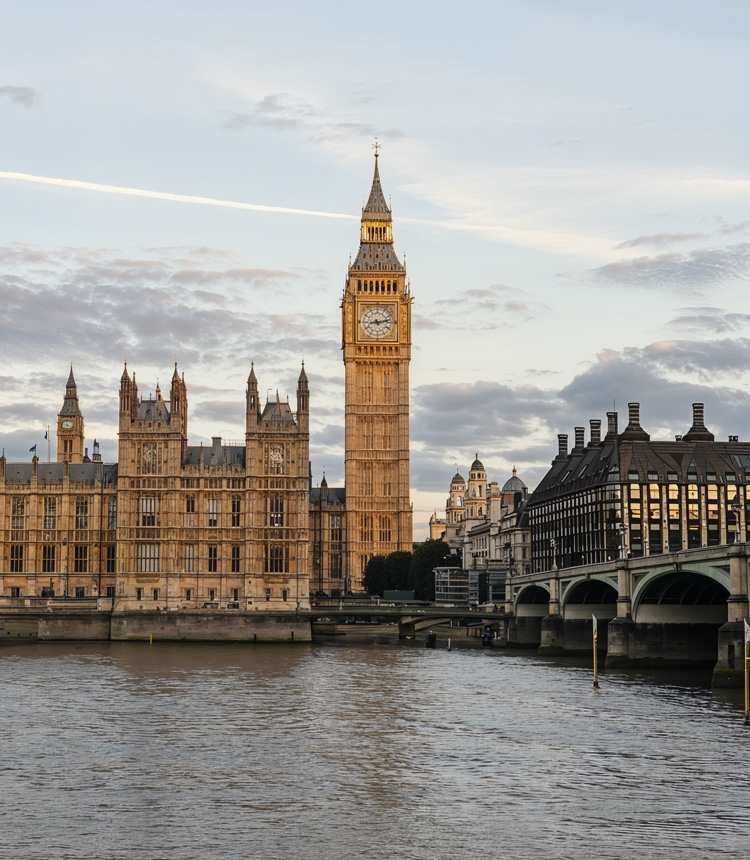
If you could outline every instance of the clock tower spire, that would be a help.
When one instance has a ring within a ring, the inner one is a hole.
[[[72,361],[68,378],[63,405],[58,415],[57,428],[57,462],[81,463],[83,458],[84,428],[83,416],[79,407],[76,384],[73,373]]]
[[[411,298],[404,265],[398,260],[393,247],[392,214],[382,189],[379,171],[379,146],[376,142],[374,175],[368,200],[362,211],[359,251],[348,271],[342,304],[342,345],[345,368],[346,401],[345,410],[345,474],[348,541],[347,550],[347,568],[353,590],[361,590],[364,567],[371,556],[412,549],[412,519],[409,489],[409,367],[411,344]]]

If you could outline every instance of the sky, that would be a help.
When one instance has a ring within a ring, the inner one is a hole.
[[[405,258],[414,297],[411,374],[411,477],[416,539],[424,538],[432,510],[442,511],[456,466],[465,476],[476,453],[501,486],[514,467],[532,490],[557,452],[557,433],[568,433],[616,408],[623,428],[629,401],[641,402],[641,424],[657,440],[688,431],[694,402],[706,403],[706,424],[717,436],[750,438],[750,168],[747,157],[750,6],[739,2],[546,2],[381,2],[374,4],[166,0],[63,3],[10,0],[0,30],[0,442],[9,460],[27,460],[33,443],[46,460],[45,428],[55,423],[72,359],[89,448],[97,437],[105,460],[117,459],[118,385],[125,357],[144,397],[168,383],[176,359],[188,385],[190,443],[244,439],[244,396],[251,360],[263,391],[293,398],[302,359],[310,380],[312,481],[343,484],[343,368],[340,349],[340,303],[349,257],[357,252],[361,209],[372,181],[374,139],[379,139],[382,186],[392,201],[396,253]]]

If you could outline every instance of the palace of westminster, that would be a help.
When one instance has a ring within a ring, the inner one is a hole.
[[[244,445],[227,445],[215,437],[210,446],[188,446],[188,388],[175,366],[167,399],[158,387],[152,399],[139,396],[135,375],[125,365],[119,389],[119,446],[117,463],[103,463],[95,441],[90,458],[84,444],[84,420],[72,367],[57,421],[57,463],[10,463],[0,456],[0,597],[110,597],[117,608],[225,608],[294,611],[309,606],[311,593],[336,597],[361,590],[364,567],[372,555],[412,549],[412,514],[409,491],[409,366],[411,346],[411,297],[404,267],[394,252],[391,213],[381,186],[377,152],[370,196],[362,211],[360,248],[349,268],[342,301],[342,347],[345,370],[345,488],[311,487],[309,452],[310,391],[304,364],[298,377],[295,406],[278,398],[262,403],[254,366],[250,368],[246,393],[246,428]]]
[[[412,513],[409,490],[409,366],[411,350],[411,296],[405,268],[394,253],[391,212],[380,184],[377,148],[372,188],[362,214],[359,252],[348,270],[342,301],[342,348],[345,371],[345,488],[312,487],[309,456],[310,390],[304,364],[298,378],[295,406],[277,397],[262,404],[254,366],[247,377],[245,444],[188,445],[188,389],[175,364],[167,400],[158,386],[152,399],[139,396],[135,375],[125,366],[120,380],[118,461],[104,464],[94,441],[91,458],[84,444],[84,420],[72,367],[57,421],[57,462],[10,463],[0,456],[0,599],[96,598],[115,610],[215,608],[288,612],[309,608],[312,595],[340,596],[363,591],[363,573],[370,556],[412,549]],[[616,413],[609,413],[606,435],[594,418],[587,443],[583,427],[575,427],[575,444],[569,451],[564,434],[549,471],[532,494],[516,473],[501,487],[489,482],[478,456],[470,468],[468,484],[458,472],[451,482],[444,518],[430,519],[430,538],[442,538],[460,558],[463,571],[486,571],[488,599],[502,602],[506,578],[547,570],[750,539],[750,444],[733,437],[718,443],[703,422],[703,404],[693,404],[693,426],[672,442],[654,442],[640,424],[639,404],[632,403],[627,428],[618,433]]]

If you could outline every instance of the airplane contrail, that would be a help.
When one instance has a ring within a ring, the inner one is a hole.
[[[511,227],[500,224],[469,224],[459,220],[439,221],[400,216],[398,222],[427,226],[433,228],[475,233],[487,239],[566,253],[580,253],[583,248],[587,254],[604,259],[611,259],[613,240],[541,230]],[[333,219],[360,220],[358,215],[229,201],[197,196],[101,184],[84,181],[39,176],[16,172],[0,171],[0,179],[12,180],[89,191],[177,202],[198,204],[262,212],[298,215]]]
[[[14,172],[0,171],[0,179],[6,179],[92,191],[178,202],[195,203],[214,206],[275,213],[291,214],[338,219],[358,220],[358,216],[347,214],[238,202],[191,195],[186,195],[101,184],[83,181],[46,177]]]

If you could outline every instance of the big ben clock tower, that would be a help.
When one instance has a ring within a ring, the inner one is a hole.
[[[362,212],[360,246],[355,261],[350,265],[342,303],[342,345],[345,368],[345,465],[347,528],[347,567],[350,589],[360,591],[365,566],[371,555],[386,555],[397,550],[412,551],[412,517],[409,490],[409,367],[411,343],[411,300],[404,266],[397,258],[393,248],[392,217],[381,187],[378,165],[378,148],[376,143],[374,177],[368,201]]]

